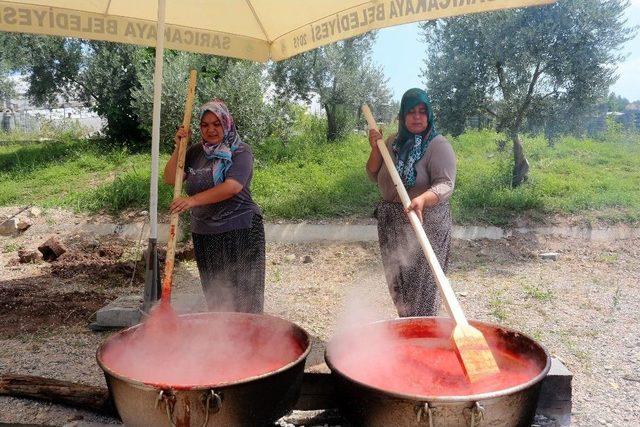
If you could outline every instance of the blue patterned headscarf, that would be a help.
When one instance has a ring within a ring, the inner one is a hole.
[[[218,99],[213,99],[202,106],[200,110],[200,120],[208,110],[217,116],[222,125],[224,133],[223,140],[218,144],[208,144],[203,138],[202,143],[205,155],[208,160],[214,160],[212,171],[215,186],[225,181],[226,174],[233,163],[232,158],[232,154],[238,148],[242,141],[238,135],[233,119],[227,107],[224,102]]]
[[[415,185],[417,173],[414,165],[422,158],[430,141],[434,139],[438,134],[435,128],[434,117],[427,93],[423,89],[413,88],[406,91],[402,98],[398,118],[399,123],[397,136],[392,144],[392,148],[397,159],[396,167],[401,178],[406,187],[412,187]],[[405,118],[408,112],[422,102],[426,107],[428,116],[428,124],[426,129],[420,134],[413,134],[406,127],[405,122]]]

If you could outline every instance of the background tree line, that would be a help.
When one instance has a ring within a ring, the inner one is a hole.
[[[249,142],[258,142],[271,134],[285,135],[294,114],[292,110],[295,100],[307,101],[317,95],[327,117],[326,140],[335,141],[353,130],[361,103],[368,100],[376,105],[381,120],[388,119],[393,102],[384,75],[371,64],[371,47],[376,35],[372,33],[325,47],[273,66],[228,58],[182,52],[168,51],[165,55],[161,139],[168,146],[176,127],[181,122],[188,69],[194,68],[199,71],[197,97],[197,103],[202,103],[213,97],[223,98],[232,110],[244,137]],[[105,137],[109,143],[140,149],[148,145],[151,123],[154,49],[114,43],[45,36],[0,33],[0,42],[4,48],[0,53],[0,98],[10,98],[15,94],[9,76],[13,73],[22,73],[27,76],[29,87],[27,95],[36,105],[55,105],[57,97],[83,101],[106,120]],[[269,91],[275,94],[267,100]]]
[[[529,167],[522,135],[542,132],[549,137],[569,133],[578,135],[584,132],[586,122],[599,104],[606,103],[611,111],[620,111],[629,101],[607,92],[616,78],[615,67],[623,58],[619,48],[634,35],[635,29],[627,27],[623,15],[629,0],[561,0],[552,5],[479,14],[425,22],[421,26],[426,52],[424,82],[431,96],[440,130],[455,136],[463,133],[469,117],[485,117],[513,142],[513,185],[517,186],[526,180]],[[375,32],[313,50],[285,61],[268,65],[227,58],[169,51],[165,58],[161,138],[168,149],[171,137],[181,118],[188,69],[194,67],[199,71],[197,102],[202,103],[214,96],[227,100],[247,142],[257,143],[272,135],[286,140],[295,116],[294,102],[317,99],[326,115],[326,140],[335,141],[350,133],[358,125],[360,105],[368,101],[380,122],[392,122],[398,110],[398,102],[393,100],[385,76],[371,60]],[[140,149],[147,148],[151,124],[153,49],[103,42],[53,37],[0,33],[0,96],[6,98],[14,94],[9,75],[19,72],[25,74],[29,82],[28,96],[38,105],[51,103],[59,96],[83,100],[106,120],[105,137],[109,143]],[[399,65],[407,58],[398,58]]]

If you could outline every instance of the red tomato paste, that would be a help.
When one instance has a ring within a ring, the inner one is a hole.
[[[502,390],[522,384],[530,380],[540,373],[544,366],[540,366],[540,362],[509,350],[507,346],[492,346],[492,352],[501,371],[471,384],[466,377],[450,336],[450,328],[441,330],[427,328],[423,326],[383,329],[379,327],[343,338],[336,343],[331,353],[331,360],[337,370],[355,381],[387,391],[402,394],[428,396],[462,396]]]
[[[296,360],[305,350],[293,333],[290,325],[283,321],[272,318],[255,318],[229,315],[225,317],[222,313],[215,313],[211,316],[176,316],[170,306],[161,304],[160,309],[156,310],[145,324],[129,332],[115,337],[104,347],[101,358],[104,365],[118,375],[155,386],[168,386],[179,389],[227,384],[273,372]]]

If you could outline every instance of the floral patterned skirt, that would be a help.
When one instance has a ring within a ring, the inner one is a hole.
[[[381,201],[377,206],[375,213],[378,223],[378,237],[385,274],[390,293],[400,317],[423,316],[434,316],[438,314],[441,302],[441,296],[429,265],[407,216],[399,203]],[[447,271],[451,246],[452,220],[449,202],[445,202],[423,211],[423,227],[443,270]]]

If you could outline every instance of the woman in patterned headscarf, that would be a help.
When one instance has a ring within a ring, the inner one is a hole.
[[[452,227],[449,199],[454,187],[456,171],[456,159],[452,147],[445,138],[437,133],[432,111],[426,91],[414,88],[407,91],[403,96],[398,117],[398,132],[385,140],[387,147],[411,199],[410,209],[415,211],[419,218],[441,265],[446,272],[449,259]],[[440,296],[430,268],[406,215],[408,211],[403,208],[396,190],[376,143],[383,136],[377,130],[370,130],[369,137],[371,151],[366,167],[369,177],[378,185],[382,198],[376,208],[375,215],[378,221],[378,235],[385,275],[391,296],[401,317],[437,315],[440,305]]]
[[[209,309],[216,311],[233,311],[258,313],[263,312],[265,272],[265,239],[261,211],[251,197],[250,187],[253,171],[253,155],[248,145],[242,142],[227,106],[221,100],[215,99],[200,107],[200,128],[202,140],[188,148],[185,159],[185,189],[188,196],[176,199],[170,206],[171,213],[178,213],[190,210],[192,235],[195,255],[204,292]],[[177,157],[176,148],[164,170],[164,179],[167,184],[174,185]],[[175,136],[176,147],[179,140],[189,134],[189,129],[180,127]]]

